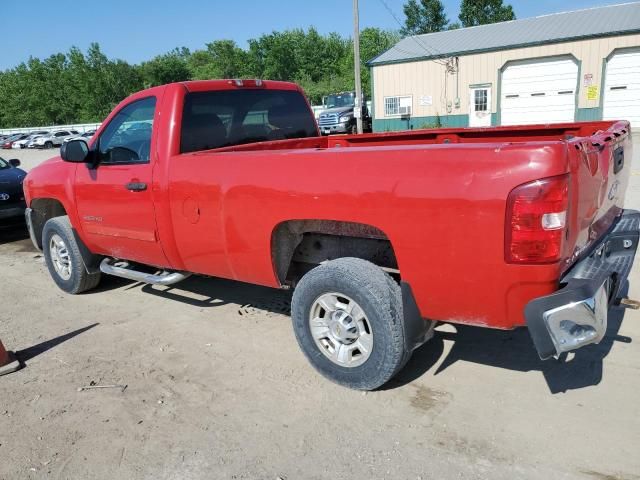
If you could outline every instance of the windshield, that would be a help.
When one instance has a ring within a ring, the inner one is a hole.
[[[0,170],[11,168],[11,167],[5,160],[0,157]]]
[[[346,93],[330,95],[326,97],[326,108],[353,107],[354,105],[355,93],[351,92]]]

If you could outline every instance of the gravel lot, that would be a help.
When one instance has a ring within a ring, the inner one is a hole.
[[[0,479],[34,478],[223,479],[515,479],[531,478],[623,480],[640,479],[640,407],[637,397],[640,390],[640,315],[636,312],[612,311],[608,335],[600,345],[583,349],[565,363],[539,361],[526,330],[503,332],[447,325],[439,326],[436,338],[417,351],[401,376],[383,390],[366,394],[343,389],[318,377],[298,350],[287,313],[290,298],[286,293],[223,280],[193,278],[168,289],[106,279],[97,292],[73,297],[62,294],[51,281],[40,254],[34,251],[22,225],[0,228],[0,336],[7,347],[19,351],[28,368],[0,379]],[[640,208],[640,151],[637,147],[626,206]],[[56,152],[13,151],[4,158],[21,158],[27,169]],[[631,276],[631,298],[640,298],[640,269],[636,268]],[[92,383],[128,385],[127,389],[77,390]]]
[[[38,164],[47,159],[57,156],[59,153],[59,148],[47,150],[27,149],[0,149],[0,156],[6,160],[16,158],[21,161],[21,168],[27,171],[38,165]]]

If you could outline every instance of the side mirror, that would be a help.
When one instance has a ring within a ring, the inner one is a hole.
[[[11,159],[7,161],[12,166],[16,168],[20,166],[21,165],[21,161],[18,159]]]
[[[62,144],[60,151],[61,158],[65,161],[75,163],[82,163],[86,162],[89,155],[89,150],[86,141],[77,139],[79,140],[71,140]]]

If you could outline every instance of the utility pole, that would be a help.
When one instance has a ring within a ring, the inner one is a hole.
[[[360,43],[359,20],[359,11],[358,0],[353,0],[354,20],[354,57],[355,79],[355,85],[356,95],[354,113],[357,124],[357,134],[363,134],[362,110],[363,110],[361,77],[360,58]]]

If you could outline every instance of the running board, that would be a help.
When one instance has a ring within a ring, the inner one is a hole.
[[[102,260],[100,267],[100,271],[106,274],[123,278],[138,282],[156,285],[165,286],[171,285],[181,281],[189,277],[192,274],[176,272],[170,273],[165,271],[160,274],[151,274],[130,269],[125,267],[115,266],[111,264],[112,259],[106,258]]]

